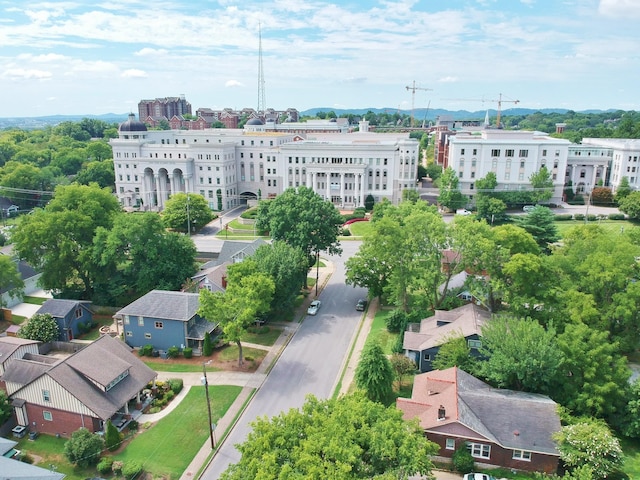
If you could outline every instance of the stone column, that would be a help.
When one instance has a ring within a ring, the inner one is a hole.
[[[152,203],[155,207],[159,206],[160,198],[160,189],[159,191],[160,186],[159,177],[159,173],[154,173],[154,187],[151,191],[155,192],[155,198],[152,198]]]
[[[340,173],[340,187],[341,207],[345,208],[344,207],[345,203],[345,192],[344,185],[345,175],[344,173]]]
[[[366,177],[365,172],[364,172],[359,175],[361,176],[360,183],[361,183],[360,188],[360,206],[364,206],[365,204],[365,187]]]
[[[326,194],[327,200],[331,201],[331,176],[330,172],[326,172],[325,174],[326,180]]]

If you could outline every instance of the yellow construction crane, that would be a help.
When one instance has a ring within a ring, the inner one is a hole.
[[[517,100],[504,100],[502,97],[502,93],[500,93],[498,99],[446,99],[444,100],[461,101],[488,102],[497,103],[497,111],[496,126],[500,127],[501,123],[501,119],[502,105],[503,102],[508,103],[512,103],[517,104],[521,101]]]
[[[415,100],[415,96],[416,90],[431,91],[433,90],[429,88],[425,88],[416,86],[416,84],[415,79],[412,84],[412,86],[406,86],[406,90],[408,91],[412,91],[412,95],[411,116],[411,126],[413,129],[414,125],[414,118]]]

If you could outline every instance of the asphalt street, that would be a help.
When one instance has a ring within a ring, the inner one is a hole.
[[[302,407],[307,395],[311,394],[323,399],[331,396],[337,383],[363,312],[355,311],[355,305],[359,297],[366,296],[366,289],[346,287],[344,261],[356,252],[361,242],[347,241],[342,243],[343,255],[330,257],[335,269],[330,279],[318,297],[322,302],[322,307],[316,316],[306,316],[299,328],[236,425],[203,474],[201,478],[205,480],[216,480],[230,464],[240,461],[240,454],[234,445],[244,442],[251,429],[250,422],[263,415],[269,418],[289,409]]]

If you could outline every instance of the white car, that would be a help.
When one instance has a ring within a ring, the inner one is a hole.
[[[308,315],[316,315],[321,306],[321,301],[317,300],[313,300],[309,306],[307,311]]]
[[[533,211],[535,207],[534,205],[527,205],[523,206],[523,211],[528,213],[529,212]]]
[[[472,212],[469,211],[465,209],[457,209],[456,212],[457,215],[472,215]]]
[[[487,474],[479,473],[468,473],[464,475],[463,480],[497,480],[492,476]]]

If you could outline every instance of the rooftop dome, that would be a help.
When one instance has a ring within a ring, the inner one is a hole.
[[[130,112],[128,120],[124,122],[119,125],[119,131],[124,132],[133,132],[148,131],[146,126],[143,122],[135,120],[135,115]]]
[[[263,122],[258,118],[253,118],[246,122],[246,125],[263,125]]]

